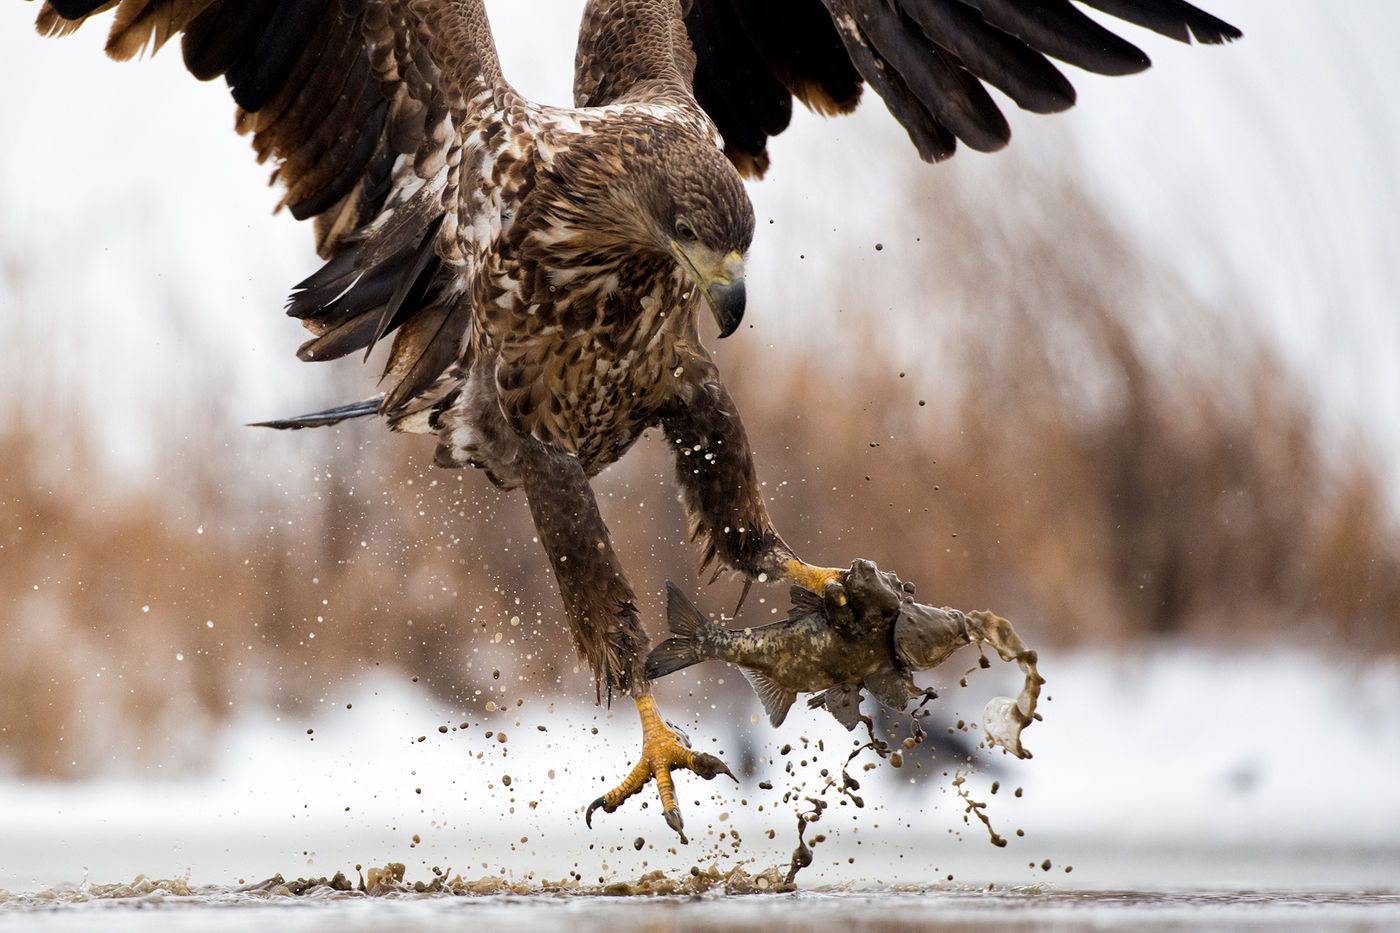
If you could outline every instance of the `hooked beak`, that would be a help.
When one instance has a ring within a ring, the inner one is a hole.
[[[746,305],[746,295],[744,275],[744,259],[737,251],[720,258],[703,256],[701,249],[690,252],[673,242],[673,249],[704,293],[719,328],[719,338],[727,337],[737,329],[742,320]]]
[[[736,330],[742,319],[746,304],[746,293],[744,279],[740,278],[727,282],[714,281],[704,289],[712,311],[719,328],[719,338],[725,338]]]

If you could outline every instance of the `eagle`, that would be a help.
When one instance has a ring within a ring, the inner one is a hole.
[[[654,779],[667,824],[685,839],[671,771],[734,776],[718,757],[694,752],[657,709],[645,668],[649,645],[630,582],[613,549],[589,482],[654,427],[666,437],[700,564],[841,599],[842,571],[802,561],[772,525],[739,413],[700,337],[706,309],[723,337],[735,332],[746,309],[744,266],[756,223],[743,181],[768,171],[767,140],[788,126],[794,99],[823,115],[850,112],[870,85],[928,162],[952,156],[959,142],[982,152],[1004,147],[1011,133],[988,85],[1026,110],[1049,114],[1074,104],[1074,88],[1051,59],[1105,75],[1146,69],[1148,57],[1067,0],[587,0],[577,43],[573,107],[546,106],[520,95],[502,75],[483,0],[48,0],[37,15],[40,32],[63,35],[104,11],[115,10],[106,51],[127,60],[179,37],[186,68],[198,79],[225,78],[237,106],[236,126],[283,187],[280,207],[311,223],[323,267],[294,287],[286,309],[314,335],[298,351],[302,360],[334,360],[390,340],[381,397],[264,425],[300,429],[376,414],[394,431],[433,434],[439,467],[478,467],[496,485],[523,490],[560,592],[574,644],[591,669],[600,698],[626,695],[636,703],[644,735],[640,760],[623,781],[586,807],[611,812]],[[1184,42],[1220,43],[1241,36],[1239,30],[1181,0],[1078,0],[1083,5]]]

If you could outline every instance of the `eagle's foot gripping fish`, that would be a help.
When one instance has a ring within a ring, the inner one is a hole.
[[[982,719],[986,740],[1021,759],[1032,757],[1019,741],[1022,730],[1037,718],[1036,706],[1043,680],[1038,674],[1036,652],[1027,649],[1008,621],[986,611],[968,612],[919,604],[912,599],[913,587],[865,560],[855,560],[839,582],[828,583],[819,596],[794,585],[788,619],[757,628],[727,629],[706,619],[684,594],[668,582],[668,621],[673,637],[657,646],[647,658],[647,676],[654,679],[711,658],[736,663],[755,689],[773,726],[781,725],[798,693],[815,693],[808,706],[823,706],[850,731],[864,719],[858,711],[865,689],[879,702],[897,711],[929,693],[915,686],[911,674],[938,666],[960,647],[971,644],[991,646],[1004,661],[1017,663],[1026,678],[1018,698],[996,697],[985,706]]]

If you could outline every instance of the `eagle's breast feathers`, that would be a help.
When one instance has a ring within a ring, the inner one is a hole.
[[[538,107],[515,97],[501,108],[499,99],[482,96],[469,115],[473,131],[464,135],[456,165],[448,165],[444,197],[455,197],[455,223],[445,231],[438,251],[466,279],[472,325],[453,373],[465,390],[443,395],[451,409],[431,422],[441,438],[438,462],[486,467],[497,481],[510,485],[513,446],[483,423],[501,416],[504,426],[574,454],[592,475],[625,453],[677,393],[677,382],[707,361],[699,347],[696,322],[700,296],[672,255],[639,245],[644,234],[627,226],[634,221],[626,180],[636,169],[635,160],[655,154],[657,134],[704,133],[718,158],[719,140],[703,111],[666,104],[619,104],[581,110]]]

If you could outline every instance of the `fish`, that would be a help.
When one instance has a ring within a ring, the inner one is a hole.
[[[757,694],[772,727],[781,726],[800,693],[814,693],[807,705],[826,709],[849,731],[863,721],[859,709],[864,690],[880,703],[898,711],[925,692],[915,685],[912,674],[938,666],[963,645],[978,643],[993,646],[1004,660],[1020,663],[1027,682],[1017,700],[999,696],[987,704],[983,718],[989,740],[1021,758],[1031,757],[1019,742],[1020,731],[1033,719],[1040,685],[1035,652],[1027,649],[1007,621],[986,611],[966,612],[914,602],[914,587],[868,560],[858,559],[818,594],[793,585],[787,619],[757,627],[730,629],[709,620],[681,590],[667,580],[667,622],[672,636],[649,652],[645,674],[654,680],[707,660],[721,660],[737,665]]]

